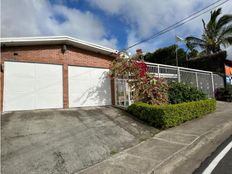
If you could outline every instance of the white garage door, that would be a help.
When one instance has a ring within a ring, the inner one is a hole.
[[[108,69],[96,68],[83,67],[69,66],[68,70],[69,78],[69,106],[72,107],[93,106],[98,106],[111,105],[111,91],[110,78],[107,77]]]
[[[4,107],[4,111],[23,110],[39,109],[50,108],[63,108],[63,86],[62,65],[56,65],[44,64],[32,63],[10,62],[5,62],[4,67],[4,104],[3,102]]]

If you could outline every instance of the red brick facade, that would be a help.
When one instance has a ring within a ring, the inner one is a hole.
[[[55,64],[59,64],[63,65],[63,102],[64,108],[68,108],[69,104],[68,103],[68,65],[85,66],[92,67],[109,68],[110,65],[113,59],[113,57],[108,56],[88,51],[71,46],[67,46],[67,50],[62,54],[62,49],[63,45],[44,45],[42,46],[34,46],[2,47],[1,54],[1,58],[0,63],[2,64],[6,61],[13,61],[42,63]],[[3,105],[4,71],[5,70],[1,71],[0,79],[1,83],[0,88],[1,95],[0,100],[0,109],[2,112]],[[111,86],[112,102],[114,105],[114,86],[112,81]]]

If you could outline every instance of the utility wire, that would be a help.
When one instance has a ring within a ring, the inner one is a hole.
[[[229,0],[224,1],[221,3],[205,11],[204,10],[216,4],[221,1],[223,0],[219,0],[205,7],[200,10],[193,13],[187,17],[186,17],[172,25],[171,25],[164,29],[158,32],[146,39],[140,41],[124,49],[122,49],[122,51],[126,51],[131,48],[140,44],[144,42],[146,42],[155,38],[176,28],[181,26],[190,21],[208,12],[215,8],[220,6],[229,1]],[[202,12],[203,11],[205,12]],[[199,13],[201,14],[198,14]]]

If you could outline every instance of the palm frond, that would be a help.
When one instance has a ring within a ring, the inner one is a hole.
[[[211,11],[211,15],[209,23],[215,23],[217,18],[221,13],[221,8],[216,9],[218,10]]]
[[[201,39],[193,36],[188,36],[190,37],[186,37],[185,40],[188,42],[192,42],[201,43],[205,41]]]
[[[217,22],[217,20],[216,22],[217,18],[221,13],[221,8],[218,9],[213,11],[211,11],[211,14],[209,22],[207,24],[207,29],[211,29],[214,28]]]
[[[218,38],[230,36],[232,36],[232,25],[230,25],[228,26],[223,28],[219,34],[219,37]]]
[[[225,37],[223,44],[227,46],[228,46],[232,45],[232,37],[227,37],[226,39]]]
[[[224,26],[232,22],[232,15],[230,14],[226,15],[225,15],[221,17],[218,21],[216,25],[216,30],[219,30]]]
[[[186,46],[189,48],[194,48],[199,47],[204,49],[205,47],[205,41],[201,39],[196,37],[190,36],[191,37],[187,37],[185,38],[186,42]]]
[[[232,19],[232,14],[227,14],[219,18],[219,16],[221,13],[221,8],[216,9],[218,10],[211,11],[211,14],[210,19],[207,24],[203,19],[202,21],[204,29],[204,31],[201,37],[202,38],[199,38],[191,36],[186,38],[186,44],[188,48],[194,48],[199,47],[208,53],[217,52],[221,50],[220,46],[223,45],[227,45],[225,46],[231,45],[232,41],[232,23],[231,25]]]
[[[207,30],[205,21],[202,19],[203,26],[204,30]]]

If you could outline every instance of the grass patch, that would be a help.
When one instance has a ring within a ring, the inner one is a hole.
[[[118,153],[118,150],[117,149],[113,149],[110,151],[110,155],[114,155]]]

